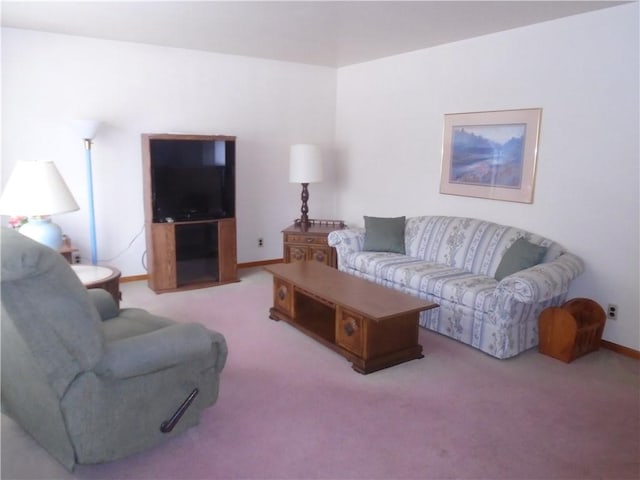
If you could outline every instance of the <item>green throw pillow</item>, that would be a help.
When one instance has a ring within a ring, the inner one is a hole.
[[[363,250],[368,251],[389,252],[405,254],[405,243],[404,239],[405,233],[405,217],[385,218],[364,216],[365,228],[365,237]]]
[[[506,252],[499,265],[495,274],[496,280],[500,281],[505,277],[514,273],[520,271],[538,264],[542,261],[548,248],[532,244],[524,238],[518,238]]]

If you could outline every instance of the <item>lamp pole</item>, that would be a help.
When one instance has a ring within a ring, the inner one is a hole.
[[[97,248],[96,233],[95,220],[94,203],[93,192],[92,171],[91,148],[92,143],[90,138],[85,138],[84,141],[86,170],[87,177],[89,210],[90,230],[90,239],[91,261],[93,265],[97,265]]]
[[[92,141],[101,125],[100,121],[85,119],[79,119],[72,122],[72,125],[76,131],[79,137],[83,139],[85,152],[85,159],[87,182],[89,210],[90,232],[90,239],[91,261],[93,265],[97,265],[97,246],[95,220],[92,171],[92,166],[91,151]]]

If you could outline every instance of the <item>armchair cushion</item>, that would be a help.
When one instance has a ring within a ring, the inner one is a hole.
[[[7,316],[15,323],[16,329],[30,347],[35,361],[46,373],[48,380],[60,397],[80,371],[91,369],[98,362],[103,353],[104,341],[99,330],[100,316],[87,294],[86,289],[61,255],[49,248],[28,238],[14,230],[3,228],[1,236],[2,244],[1,258],[2,304]]]
[[[104,321],[116,317],[118,314],[119,309],[111,294],[103,289],[96,288],[88,290],[89,297],[98,311],[100,318]]]
[[[181,363],[204,357],[210,352],[212,342],[207,330],[201,325],[193,324],[175,324],[147,333],[112,341],[107,344],[105,354],[94,370],[99,375],[122,379],[145,374],[172,367]]]
[[[143,309],[137,308],[125,308],[120,310],[118,315],[115,317],[103,322],[100,327],[107,343],[117,340],[147,333],[173,325],[175,322],[169,319],[159,316],[153,315]]]

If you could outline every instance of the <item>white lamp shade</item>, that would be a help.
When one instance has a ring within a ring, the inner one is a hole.
[[[54,163],[50,161],[41,162],[31,161],[20,161],[16,165],[8,181],[0,198],[0,215],[45,216],[78,210],[79,207],[72,195]]]
[[[101,122],[94,120],[82,119],[72,121],[72,125],[74,129],[82,139],[92,140],[95,136],[99,128],[100,128]]]
[[[290,160],[289,179],[291,183],[312,183],[321,182],[323,178],[323,166],[319,148],[317,146],[308,144],[297,144],[290,147]]]

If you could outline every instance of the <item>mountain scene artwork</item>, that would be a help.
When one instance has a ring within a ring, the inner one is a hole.
[[[523,160],[526,129],[526,124],[506,124],[498,125],[453,126],[450,179],[450,183],[521,189],[523,170]]]

